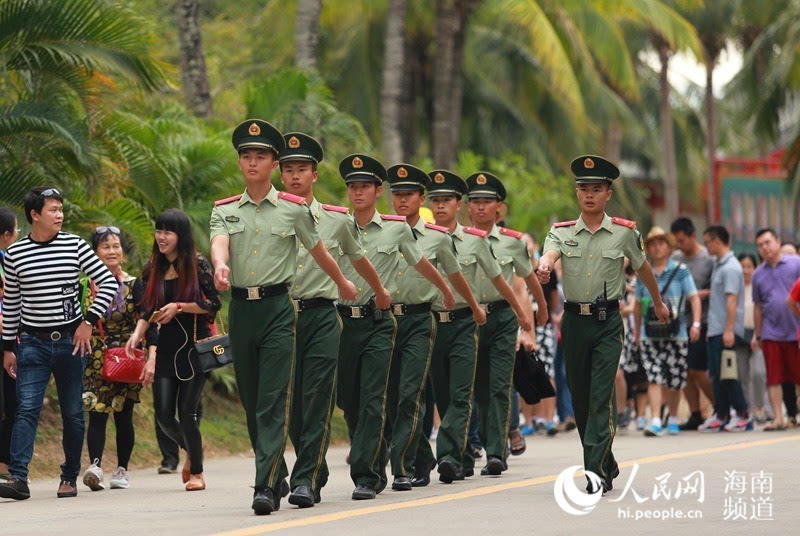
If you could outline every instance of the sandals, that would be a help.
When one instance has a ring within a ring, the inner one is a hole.
[[[785,431],[787,428],[786,424],[778,424],[773,421],[769,423],[762,429],[766,432],[775,431]]]
[[[519,429],[514,430],[510,431],[509,436],[511,451],[511,455],[518,456],[524,453],[526,449],[526,443],[524,438]]]

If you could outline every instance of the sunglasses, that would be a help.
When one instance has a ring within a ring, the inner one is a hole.
[[[103,234],[110,231],[110,232],[114,234],[118,235],[122,234],[119,228],[115,226],[100,226],[95,229],[95,234]]]
[[[56,195],[61,195],[59,191],[55,188],[49,188],[42,191],[39,195],[39,197],[48,197]]]

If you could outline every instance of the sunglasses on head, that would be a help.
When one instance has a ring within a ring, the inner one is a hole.
[[[110,231],[111,233],[119,235],[121,234],[121,232],[119,228],[115,226],[100,226],[95,229],[95,234],[103,234]]]
[[[61,195],[59,191],[55,188],[49,188],[42,191],[39,195],[39,197],[48,197],[56,195]]]

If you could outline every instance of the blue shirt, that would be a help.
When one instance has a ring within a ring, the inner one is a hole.
[[[685,315],[687,309],[685,305],[690,297],[698,294],[691,272],[686,265],[670,259],[662,273],[656,276],[658,287],[662,292],[662,296],[666,304],[670,305],[671,309],[678,312],[680,320],[680,330],[673,340],[687,340],[688,336]],[[652,297],[644,284],[638,279],[635,292],[636,301],[641,303],[644,298],[649,298],[648,303],[652,303]],[[644,323],[642,321],[641,332],[642,339],[646,338]],[[675,274],[668,287],[664,287],[674,272]],[[645,315],[647,311],[643,308],[641,315]]]
[[[727,316],[726,305],[728,295],[737,295],[737,301],[736,318],[734,324],[734,334],[740,337],[744,337],[744,282],[743,273],[740,262],[736,259],[732,251],[715,262],[711,280],[709,303],[708,330],[708,337],[723,335],[725,329]]]

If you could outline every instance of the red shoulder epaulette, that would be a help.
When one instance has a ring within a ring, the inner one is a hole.
[[[636,226],[636,222],[634,221],[624,219],[616,217],[612,217],[612,223],[627,227],[633,230]]]
[[[450,230],[446,227],[433,224],[425,222],[425,226],[426,228],[433,229],[444,233],[448,233],[449,231]]]
[[[464,231],[467,233],[472,234],[478,236],[482,238],[486,238],[489,234],[485,231],[471,227],[463,227]]]
[[[336,212],[345,214],[349,214],[349,208],[347,207],[338,206],[325,204],[321,204],[321,205],[324,210]]]
[[[239,194],[241,195],[238,195],[219,200],[215,201],[214,205],[217,206],[223,205],[236,201],[240,200],[243,194]]]
[[[382,214],[381,213],[380,218],[385,220],[400,221],[405,222],[406,220],[406,216],[396,215],[386,214]]]
[[[278,192],[278,197],[285,200],[295,203],[299,205],[303,205],[306,201],[304,197],[288,193],[284,191]]]
[[[502,227],[499,227],[499,232],[504,235],[513,237],[517,239],[521,239],[523,235],[523,233],[521,232],[506,228]]]
[[[577,224],[577,220],[573,220],[571,221],[567,221],[554,223],[553,226],[557,228],[573,226]]]

